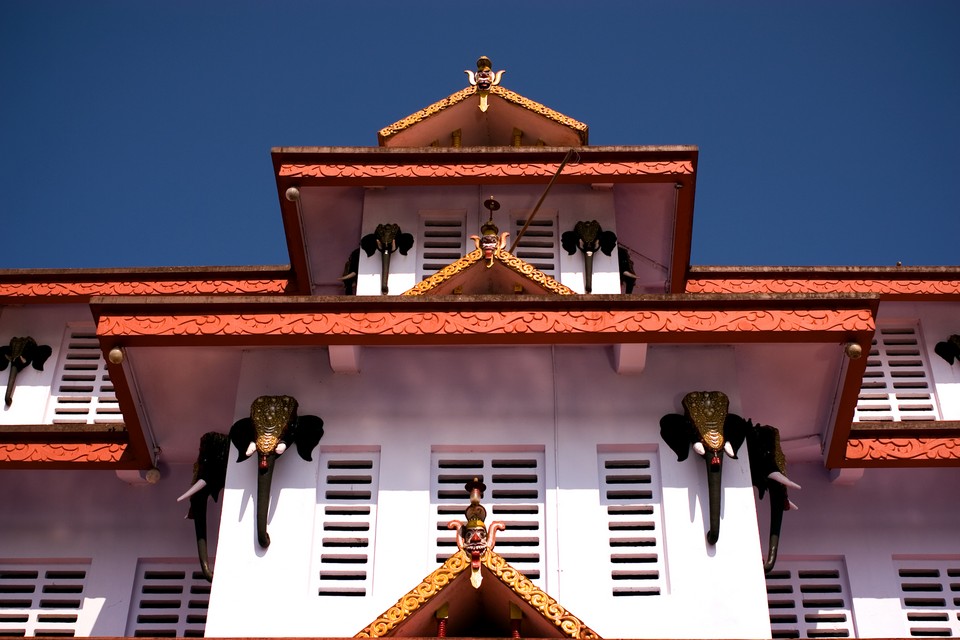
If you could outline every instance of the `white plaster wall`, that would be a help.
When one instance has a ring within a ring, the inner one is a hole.
[[[521,186],[499,185],[490,189],[475,187],[454,187],[436,188],[394,187],[367,190],[364,195],[362,235],[374,232],[378,224],[391,223],[399,224],[403,232],[411,233],[419,240],[420,212],[425,211],[465,211],[465,253],[476,249],[470,235],[479,235],[481,226],[489,214],[482,204],[487,197],[494,196],[502,207],[493,216],[499,230],[511,232],[506,244],[509,249],[515,238],[512,219],[534,210],[545,185]],[[580,293],[584,291],[582,254],[568,255],[560,246],[560,234],[573,228],[577,221],[596,219],[604,229],[616,232],[613,193],[608,191],[593,191],[586,185],[554,186],[540,208],[543,213],[555,212],[558,220],[557,233],[558,275],[561,282]],[[389,286],[390,295],[401,294],[418,283],[419,252],[416,244],[406,257],[397,252],[391,255]],[[620,293],[619,270],[616,252],[609,256],[599,252],[594,258],[593,293]],[[357,295],[380,295],[381,256],[377,253],[369,257],[361,250]]]
[[[720,543],[714,548],[705,544],[706,465],[695,455],[681,464],[659,441],[659,418],[665,413],[682,411],[679,399],[691,389],[722,389],[730,395],[733,409],[739,409],[732,348],[651,348],[645,374],[620,377],[612,371],[610,347],[516,349],[491,347],[454,349],[364,348],[359,376],[332,375],[323,350],[252,351],[245,354],[237,403],[237,417],[248,415],[250,402],[259,395],[288,394],[299,398],[302,412],[320,415],[326,423],[321,448],[380,448],[380,474],[372,593],[364,598],[319,598],[316,593],[318,455],[308,464],[289,451],[277,463],[269,525],[272,543],[266,551],[256,546],[254,518],[255,462],[230,463],[220,531],[219,554],[207,626],[209,636],[351,636],[367,625],[437,566],[430,555],[430,455],[433,447],[473,445],[478,447],[515,446],[538,448],[545,452],[547,569],[545,589],[605,637],[765,637],[769,629],[752,490],[745,459],[727,461]],[[599,498],[598,449],[622,446],[659,449],[663,483],[663,508],[669,583],[668,593],[647,599],[615,600],[610,594],[607,536]]]
[[[960,420],[960,363],[956,362],[951,366],[933,351],[937,342],[946,341],[951,334],[960,334],[960,303],[954,302],[931,303],[927,302],[882,302],[878,314],[878,322],[889,321],[919,321],[920,329],[927,351],[928,361],[935,386],[942,420]]]
[[[851,590],[858,637],[909,637],[907,617],[901,606],[897,573],[893,565],[894,557],[942,559],[960,557],[960,541],[957,536],[960,525],[960,513],[953,505],[952,491],[960,482],[960,468],[866,469],[861,479],[849,485],[831,483],[829,472],[819,464],[788,465],[788,475],[804,488],[799,491],[791,491],[790,496],[800,509],[785,514],[779,556],[780,561],[795,559],[843,559]],[[769,499],[760,502],[761,531],[766,535]]]
[[[91,560],[87,575],[83,611],[78,623],[78,635],[121,636],[125,635],[134,579],[139,559],[172,559],[198,562],[193,523],[184,519],[189,506],[175,499],[190,485],[192,465],[164,466],[162,480],[156,485],[132,485],[120,480],[114,471],[42,471],[0,470],[0,486],[4,486],[4,498],[0,503],[0,562],[39,561],[50,559]],[[212,502],[209,507],[211,558],[216,552],[216,524],[219,519],[219,508]]]
[[[53,305],[8,306],[0,308],[0,341],[7,346],[11,338],[31,336],[41,345],[51,346],[53,352],[44,365],[43,371],[36,371],[31,364],[18,374],[12,404],[9,408],[0,399],[0,424],[36,425],[45,423],[45,416],[50,396],[50,389],[62,350],[61,346],[68,323],[88,323],[92,326],[93,320],[87,307],[76,305]],[[10,367],[0,373],[0,397],[5,393]]]

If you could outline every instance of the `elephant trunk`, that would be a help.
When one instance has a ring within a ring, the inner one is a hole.
[[[720,524],[722,459],[719,453],[712,453],[708,450],[707,465],[707,475],[709,499],[709,529],[706,536],[707,542],[711,545],[715,545],[719,537]]]
[[[773,569],[777,558],[783,515],[784,511],[788,508],[786,490],[783,486],[772,482],[769,488],[771,501],[770,508],[770,521],[769,544],[767,555],[764,565],[764,573],[769,574]]]
[[[267,548],[270,543],[270,538],[267,532],[267,519],[270,501],[270,494],[275,461],[277,456],[273,453],[259,453],[257,504],[257,510],[256,514],[258,543],[263,548]]]
[[[13,393],[17,376],[19,372],[15,362],[10,363],[10,368],[5,396],[5,405],[9,407],[12,403]]]
[[[584,254],[584,283],[585,293],[592,293],[592,276],[594,252],[588,249]]]
[[[194,524],[197,542],[198,555],[202,573],[204,577],[208,582],[212,582],[214,572],[210,569],[207,544],[207,493],[202,491],[191,496],[189,517],[194,520]]]
[[[388,283],[390,266],[391,252],[391,248],[388,246],[382,250],[381,254],[382,258],[381,283],[381,294],[386,295],[389,293],[389,288]]]

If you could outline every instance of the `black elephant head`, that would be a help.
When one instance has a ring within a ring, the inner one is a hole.
[[[584,284],[586,293],[592,293],[592,288],[593,255],[600,250],[606,255],[610,256],[617,245],[617,237],[615,233],[603,230],[600,224],[595,220],[588,221],[578,221],[573,230],[565,232],[561,235],[561,245],[571,256],[579,249],[584,255]]]
[[[706,537],[709,544],[715,544],[719,536],[721,501],[721,478],[723,454],[734,459],[746,436],[747,422],[739,416],[728,412],[729,399],[721,392],[689,392],[683,399],[684,414],[666,414],[660,420],[662,438],[678,456],[678,462],[687,459],[691,447],[706,459],[709,496],[709,519],[710,527]]]
[[[798,489],[801,487],[785,476],[786,460],[780,445],[780,437],[778,429],[767,425],[753,425],[749,419],[746,437],[752,482],[758,491],[759,498],[763,499],[765,492],[769,490],[771,502],[770,509],[770,527],[768,553],[764,565],[764,573],[771,573],[776,561],[783,515],[785,511],[798,508],[787,497],[787,487]]]
[[[45,345],[39,345],[33,337],[15,337],[11,339],[9,345],[0,348],[0,372],[10,366],[10,370],[5,395],[5,405],[9,407],[12,403],[13,394],[18,374],[29,364],[36,370],[41,371],[46,361],[52,354],[52,347]]]
[[[207,542],[207,498],[217,501],[224,487],[229,453],[229,440],[227,435],[215,432],[208,432],[201,437],[198,456],[194,466],[193,483],[190,489],[178,498],[178,502],[190,498],[190,505],[187,518],[194,520],[199,559],[203,576],[212,583],[213,573],[209,565]]]
[[[949,364],[953,365],[955,360],[960,359],[960,335],[953,334],[946,341],[938,342],[935,346],[935,352]]]
[[[382,257],[381,288],[381,294],[387,294],[389,290],[388,285],[390,258],[391,254],[398,251],[405,256],[414,244],[414,238],[411,234],[402,232],[399,224],[379,224],[374,233],[368,234],[361,238],[361,247],[370,258],[376,252],[380,252]]]
[[[296,443],[298,453],[303,460],[312,461],[311,452],[318,444],[323,434],[323,420],[313,415],[297,416],[298,402],[290,396],[260,396],[252,403],[250,417],[238,420],[230,430],[230,439],[239,451],[238,462],[245,460],[256,452],[258,456],[257,535],[260,546],[266,548],[271,543],[266,527],[273,471],[276,460],[291,444]]]

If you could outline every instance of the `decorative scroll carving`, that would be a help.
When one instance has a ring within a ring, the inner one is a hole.
[[[691,279],[686,284],[686,293],[705,293],[709,294],[724,293],[750,294],[765,293],[870,293],[892,295],[927,295],[960,294],[960,280],[905,280],[863,279],[856,280],[836,279],[831,280],[821,279],[816,280],[800,279]]]
[[[846,460],[865,461],[960,461],[960,438],[891,438],[887,439],[853,439],[847,442]]]
[[[585,640],[600,639],[599,635],[563,607],[554,599],[535,585],[519,571],[511,566],[500,556],[492,551],[483,555],[483,565],[495,575],[516,594],[562,631],[567,637]],[[386,636],[396,627],[448,585],[459,575],[470,567],[470,560],[462,549],[452,556],[442,565],[373,622],[354,637],[359,638],[376,638]]]
[[[356,634],[355,638],[376,638],[389,635],[390,631],[452,582],[455,577],[470,566],[470,560],[462,550],[453,555],[440,567],[429,575],[418,585],[399,599],[397,603],[391,607],[364,629]]]
[[[476,93],[476,87],[469,86],[406,117],[380,130],[378,134],[380,139],[384,140],[395,134],[408,128],[444,110],[461,102]]]
[[[284,279],[273,280],[210,280],[204,281],[194,280],[172,281],[105,281],[71,282],[0,283],[0,298],[7,297],[85,297],[115,295],[168,295],[183,294],[206,295],[231,294],[244,295],[259,295],[282,294],[287,290],[288,281]]]
[[[574,291],[521,259],[504,250],[499,250],[494,258],[515,272],[526,277],[537,284],[548,292],[560,295],[573,295]],[[433,289],[483,259],[482,249],[476,249],[457,261],[445,267],[401,295],[408,296],[416,296],[421,295]]]
[[[277,176],[287,178],[323,178],[349,180],[365,179],[388,180],[405,180],[413,178],[455,179],[469,180],[499,178],[526,178],[551,177],[556,173],[557,162],[519,163],[505,163],[465,164],[332,164],[282,164]],[[664,161],[648,161],[594,162],[586,160],[565,166],[564,177],[595,177],[657,175],[693,175],[693,162],[688,160]]]
[[[498,553],[488,553],[483,564],[505,584],[532,606],[539,611],[544,618],[551,621],[569,637],[586,640],[591,639],[600,639],[599,635],[559,604],[556,600],[540,589],[518,570],[510,566]]]
[[[406,117],[380,130],[378,135],[381,142],[402,131],[409,128],[418,123],[477,94],[477,87],[469,86]],[[490,86],[489,93],[500,97],[506,101],[519,106],[543,116],[548,119],[577,131],[583,144],[587,143],[588,126],[585,124],[500,86]]]
[[[81,444],[30,443],[20,443],[16,444],[0,444],[0,464],[13,462],[50,463],[109,463],[118,462],[127,448],[127,444],[109,443]]]
[[[822,332],[848,333],[875,330],[873,318],[869,310],[814,310],[646,311],[463,311],[439,312],[414,310],[376,313],[305,313],[204,314],[159,316],[102,316],[97,329],[98,336],[341,336],[349,337],[476,336],[507,334],[575,336],[598,334],[647,333],[703,333]]]

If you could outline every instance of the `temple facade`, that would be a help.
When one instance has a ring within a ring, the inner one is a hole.
[[[489,59],[481,57],[463,89],[379,131],[377,147],[278,147],[271,153],[290,265],[201,268],[0,271],[0,337],[5,397],[0,419],[0,590],[0,635],[144,637],[383,637],[728,638],[960,636],[960,516],[952,496],[960,468],[960,267],[720,267],[689,264],[699,150],[691,146],[590,146],[587,125],[506,89]]]

